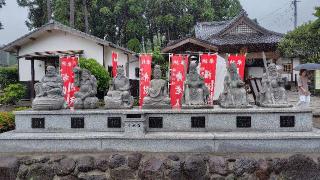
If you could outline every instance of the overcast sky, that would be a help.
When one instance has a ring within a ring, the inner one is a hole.
[[[247,12],[250,18],[257,18],[259,23],[264,27],[271,30],[278,32],[285,33],[293,29],[293,7],[291,1],[293,0],[240,0],[243,7]],[[4,30],[0,30],[0,44],[6,44],[20,37],[28,32],[28,29],[25,24],[25,20],[27,19],[28,10],[17,5],[16,0],[6,0],[7,5],[0,9],[0,20],[4,26]],[[313,15],[315,6],[320,6],[320,0],[301,0],[298,3],[298,25],[300,25],[316,18]]]

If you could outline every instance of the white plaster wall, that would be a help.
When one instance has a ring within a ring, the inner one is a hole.
[[[46,33],[35,40],[21,47],[20,52],[19,50],[19,55],[22,55],[35,52],[53,51],[78,50],[84,50],[83,57],[88,58],[93,58],[97,60],[101,64],[103,64],[103,47],[100,45],[90,40],[85,39],[62,31],[55,30],[50,33]],[[31,81],[31,61],[26,61],[23,59],[19,59],[19,65],[20,81]],[[44,74],[44,63],[40,66],[38,61],[35,61],[35,80],[40,80]]]
[[[139,67],[139,63],[137,60],[137,58],[129,54],[129,55],[125,54],[125,53],[120,50],[110,47],[105,47],[104,56],[106,69],[108,70],[108,66],[112,66],[112,52],[114,52],[118,53],[118,65],[122,65],[126,68],[129,68],[129,74],[125,74],[130,78],[128,79],[139,79],[135,77],[135,68],[138,67]],[[129,56],[129,67],[127,67],[128,57]]]
[[[277,64],[279,65],[291,63],[291,59],[289,58],[280,58],[277,60]],[[298,58],[293,58],[293,68],[294,68],[298,65],[300,64],[300,59]],[[286,77],[290,82],[291,80],[291,78],[292,74],[290,73],[291,74],[287,73],[282,73],[282,77]],[[299,75],[299,71],[297,71],[293,70],[293,81],[297,80],[294,78],[297,77],[297,79]]]
[[[135,61],[131,61],[129,64],[129,78],[132,79],[137,79],[138,81],[139,77],[136,77],[135,74],[135,68],[137,68],[138,67],[139,69],[139,61],[137,60],[133,60]]]
[[[260,67],[248,67],[247,66],[246,71],[248,71],[248,76],[251,76],[255,78],[261,78],[263,74],[264,68]]]

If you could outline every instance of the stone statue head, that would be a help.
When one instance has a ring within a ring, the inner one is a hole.
[[[117,66],[117,76],[121,77],[126,75],[125,74],[124,67],[122,65],[118,65],[120,66]]]
[[[272,63],[270,63],[268,67],[269,74],[272,76],[276,76],[277,72],[277,69],[276,64]]]
[[[46,69],[46,76],[51,77],[52,77],[56,76],[56,68],[53,66],[48,66]]]
[[[154,79],[160,79],[162,75],[162,71],[161,70],[160,65],[156,65],[155,64],[153,73]]]
[[[194,73],[197,72],[197,63],[195,61],[191,61],[189,67],[189,71],[190,73]]]
[[[195,61],[191,61],[189,67],[189,74],[190,80],[195,81],[197,81],[199,79],[199,75],[197,69],[197,63]]]
[[[236,73],[237,73],[237,65],[235,63],[231,63],[229,66],[229,72],[233,74]]]
[[[86,69],[82,69],[82,72],[81,77],[83,80],[90,79],[91,75],[91,72],[90,71]]]

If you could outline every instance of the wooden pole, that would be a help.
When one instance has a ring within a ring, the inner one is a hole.
[[[31,98],[32,100],[35,96],[34,87],[35,81],[35,77],[34,64],[34,60],[32,57],[31,62]]]

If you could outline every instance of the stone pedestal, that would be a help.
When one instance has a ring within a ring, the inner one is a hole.
[[[129,138],[132,137],[143,137],[145,134],[145,116],[141,114],[127,114],[125,119],[124,122],[124,132],[125,136]]]
[[[169,109],[145,110],[141,109],[121,110],[78,110],[72,111],[68,110],[50,111],[22,111],[16,112],[16,130],[0,134],[0,152],[51,152],[74,151],[133,151],[156,152],[278,152],[320,152],[320,131],[312,129],[312,109],[280,108],[224,109],[217,107],[213,109],[183,109],[179,110]]]

